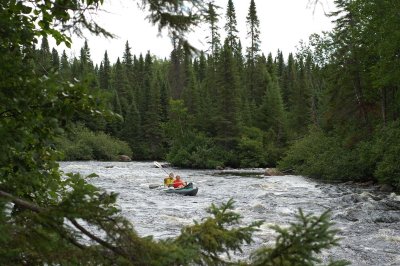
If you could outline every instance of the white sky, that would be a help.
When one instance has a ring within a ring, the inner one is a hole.
[[[311,33],[319,33],[324,30],[329,30],[333,27],[330,19],[325,16],[323,12],[331,12],[334,8],[333,0],[321,0],[317,6],[309,5],[309,0],[255,0],[257,14],[260,21],[260,29],[261,49],[265,54],[272,52],[274,56],[278,49],[282,50],[285,56],[290,52],[295,52],[300,40],[307,40]],[[106,49],[112,64],[117,58],[122,56],[127,39],[132,48],[132,53],[137,55],[141,53],[145,54],[149,49],[152,54],[162,58],[168,57],[172,49],[170,40],[166,34],[159,36],[157,27],[150,25],[145,18],[146,14],[138,8],[139,0],[105,0],[105,4],[102,9],[108,12],[100,12],[96,20],[109,31],[119,37],[111,40],[91,35],[86,35],[91,52],[92,58],[95,64],[100,64]],[[251,0],[234,0],[239,33],[244,50],[247,45],[246,36],[247,31],[246,24],[246,18]],[[206,50],[207,46],[205,38],[208,34],[205,28],[198,28],[191,34],[189,39],[197,48]],[[215,4],[220,5],[220,34],[223,39],[227,0],[215,0]],[[84,40],[73,38],[72,50],[66,50],[68,56],[79,56],[79,51],[83,44]],[[60,51],[66,48],[61,46],[57,49]]]

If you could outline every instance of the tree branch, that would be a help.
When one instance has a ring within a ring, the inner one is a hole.
[[[122,256],[126,256],[121,252],[121,250],[107,242],[94,235],[88,231],[82,226],[73,218],[67,218],[77,229],[94,241],[98,243],[104,247]],[[6,198],[18,206],[38,213],[42,213],[47,210],[34,204],[18,198],[7,192],[0,190],[0,197]],[[58,233],[63,237],[79,248],[84,249],[85,247],[77,242],[77,241],[68,235],[59,228],[56,228]]]
[[[107,242],[98,237],[91,233],[78,223],[75,219],[71,218],[68,218],[68,219],[74,226],[91,239],[110,250],[120,255],[125,257],[125,254],[121,252],[121,250]]]

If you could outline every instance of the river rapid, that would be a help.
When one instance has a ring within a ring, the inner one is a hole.
[[[142,236],[152,235],[156,239],[163,239],[178,235],[181,228],[207,216],[205,209],[213,203],[218,204],[226,202],[231,198],[235,200],[235,211],[243,216],[242,223],[247,224],[255,220],[266,220],[254,237],[255,243],[244,247],[245,256],[261,245],[273,245],[276,233],[268,227],[272,225],[286,226],[295,220],[295,215],[301,207],[304,212],[318,215],[329,209],[332,214],[332,220],[340,231],[337,235],[341,238],[340,246],[326,251],[320,255],[325,259],[346,259],[354,265],[400,265],[400,196],[393,193],[381,193],[370,187],[359,187],[352,185],[319,183],[314,180],[299,176],[262,176],[263,169],[246,169],[221,171],[215,170],[163,169],[155,168],[152,162],[91,162],[63,162],[59,164],[64,172],[80,173],[85,176],[95,172],[99,177],[90,178],[89,182],[109,192],[119,193],[118,202],[123,214],[133,223],[137,232]],[[149,189],[149,185],[157,184],[161,185],[166,174],[164,170],[179,174],[185,181],[192,182],[200,189],[196,197],[192,197],[166,193],[158,189]],[[245,171],[247,176],[241,175]]]

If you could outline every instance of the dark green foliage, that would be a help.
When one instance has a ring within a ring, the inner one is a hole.
[[[232,0],[228,0],[227,9],[225,17],[226,19],[226,23],[224,28],[226,32],[227,36],[226,37],[226,42],[227,44],[234,53],[238,51],[238,45],[239,41],[238,34],[237,26],[236,13],[234,5]]]
[[[202,133],[186,132],[184,138],[173,144],[167,156],[167,160],[173,165],[183,167],[197,168],[204,169],[212,169],[223,165],[224,159],[223,152],[216,147],[213,141]]]
[[[240,163],[240,167],[259,167],[265,165],[265,160],[263,154],[264,154],[263,149],[263,131],[257,128],[243,128],[243,132],[238,144],[237,153],[239,156]]]
[[[262,223],[262,221],[254,222],[247,226],[243,227],[237,227],[241,218],[240,215],[232,211],[234,202],[232,199],[218,207],[212,204],[211,207],[206,211],[213,216],[204,220],[200,223],[195,221],[195,225],[184,228],[180,236],[174,241],[189,248],[187,250],[194,250],[188,254],[194,253],[193,261],[198,265],[225,265],[230,263],[218,256],[225,253],[228,257],[233,252],[242,252],[241,246],[245,243],[250,244],[252,241],[252,235]],[[198,252],[200,248],[201,246],[201,252]]]
[[[216,103],[217,112],[215,117],[216,123],[216,130],[218,142],[227,150],[234,148],[236,145],[237,138],[240,130],[240,122],[239,109],[240,105],[239,90],[239,83],[236,66],[231,48],[228,45],[227,40],[220,54],[220,61],[217,68],[217,80],[218,89],[216,93],[217,100]]]
[[[274,247],[267,247],[257,250],[252,256],[252,260],[251,265],[278,266],[292,265],[294,266],[315,265],[322,262],[320,258],[317,255],[324,249],[337,246],[339,240],[335,236],[337,230],[331,228],[332,224],[329,220],[330,220],[329,212],[325,212],[319,217],[313,217],[311,214],[305,215],[300,208],[299,213],[296,217],[298,219],[298,223],[291,223],[290,227],[286,229],[279,226],[271,226],[278,234],[275,245]],[[345,265],[349,265],[349,262],[343,261],[331,261],[328,265],[334,266]]]
[[[358,159],[358,150],[353,147],[352,149],[345,147],[341,139],[336,136],[329,136],[317,129],[310,132],[307,136],[300,140],[296,141],[287,153],[283,160],[279,164],[279,168],[282,170],[292,170],[303,175],[326,180],[356,180],[364,177],[363,165],[361,165]]]
[[[132,152],[127,143],[109,136],[102,132],[95,133],[80,125],[74,126],[69,135],[68,138],[61,138],[57,140],[57,147],[63,154],[63,159],[68,161],[81,160],[109,160],[113,161],[118,160],[118,155],[126,155],[131,156]]]
[[[378,132],[375,140],[372,146],[372,155],[370,156],[370,160],[374,160],[376,166],[374,174],[379,181],[383,183],[387,183],[392,185],[398,190],[400,190],[400,167],[399,163],[400,141],[399,143],[400,135],[400,127],[399,122],[393,122],[388,127],[383,129]]]
[[[259,26],[260,28],[260,23],[258,18],[255,4],[254,0],[251,0],[249,10],[246,19],[248,29],[247,36],[249,37],[250,41],[250,45],[247,49],[247,62],[250,68],[250,70],[253,65],[254,67],[255,60],[260,50],[260,31]],[[251,78],[250,81],[251,83]]]
[[[218,7],[216,6],[211,2],[209,4],[208,2],[208,7],[206,15],[206,21],[207,21],[209,25],[210,34],[208,37],[208,42],[207,42],[210,46],[210,51],[212,56],[216,56],[218,54],[221,44],[221,43],[218,24],[220,15],[217,12]]]

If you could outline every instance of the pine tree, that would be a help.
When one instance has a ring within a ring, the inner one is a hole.
[[[36,68],[39,75],[44,75],[49,76],[52,71],[51,72],[52,66],[52,54],[51,54],[49,45],[48,40],[46,36],[45,35],[42,39],[40,50],[39,50],[37,55],[38,57],[36,61]]]
[[[141,127],[144,140],[146,158],[151,159],[156,159],[161,158],[165,155],[164,152],[164,137],[163,130],[161,125],[162,115],[160,88],[162,88],[165,81],[162,77],[158,62],[152,62],[153,73],[151,76],[149,91],[146,95],[147,99],[146,100],[147,108],[146,112],[142,116],[142,127]]]
[[[184,101],[186,107],[187,107],[190,114],[196,116],[196,115],[198,111],[199,104],[198,85],[196,77],[194,71],[193,66],[191,62],[190,55],[186,54],[185,57],[183,64],[185,81],[184,79],[184,86],[182,94],[182,98]]]
[[[267,63],[267,69],[269,73],[273,78],[277,78],[276,75],[277,75],[276,68],[272,55],[272,53],[269,53],[268,55],[266,65]]]
[[[226,23],[224,28],[227,34],[225,43],[226,42],[227,42],[230,48],[234,53],[237,51],[238,47],[238,35],[236,16],[234,5],[232,0],[228,0],[227,9],[225,19],[226,17]]]
[[[133,101],[128,108],[123,123],[119,123],[118,119],[114,123],[110,124],[112,131],[119,132],[121,139],[126,141],[132,149],[133,153],[133,158],[138,159],[143,159],[143,155],[144,153],[142,140],[141,118],[137,107],[136,106],[135,101]],[[118,97],[117,93],[115,97]]]
[[[290,95],[294,89],[294,87],[297,82],[297,68],[296,63],[294,57],[292,53],[290,53],[288,57],[288,61],[286,69],[282,83],[283,83],[282,92],[282,96],[285,106],[286,110],[290,110],[290,106],[289,99]]]
[[[265,84],[266,84],[262,101],[257,114],[257,126],[261,129],[266,132],[273,132],[273,134],[276,138],[272,140],[281,144],[286,135],[286,116],[282,99],[279,86],[277,80],[272,80],[266,68],[262,70],[265,76]]]
[[[171,95],[173,99],[177,99],[181,98],[182,93],[184,85],[183,83],[185,79],[183,71],[184,71],[182,64],[184,56],[183,50],[181,46],[177,45],[173,50],[171,53],[170,58],[170,66],[168,76],[169,86],[171,89]]]
[[[224,46],[221,51],[220,58],[217,69],[217,82],[218,88],[216,96],[217,98],[217,132],[220,143],[228,150],[235,148],[237,138],[240,132],[240,128],[239,121],[240,123],[239,109],[240,105],[239,90],[239,84],[237,72],[235,66],[233,54],[227,39]]]
[[[87,40],[85,40],[84,45],[81,49],[80,51],[80,55],[79,59],[80,63],[80,74],[79,76],[81,80],[87,79],[88,77],[92,79],[94,77],[90,76],[94,73],[94,68],[93,63],[91,59],[90,48],[89,48]]]
[[[248,29],[247,36],[250,40],[250,45],[247,49],[247,61],[248,67],[250,67],[254,66],[256,58],[260,50],[260,23],[258,18],[255,4],[254,0],[251,0],[248,14],[246,18],[246,21]]]
[[[221,43],[218,24],[220,15],[218,14],[216,10],[218,7],[213,4],[213,2],[209,2],[211,3],[208,3],[208,8],[206,18],[207,23],[208,21],[209,27],[210,36],[208,36],[208,42],[207,42],[210,46],[209,50],[211,53],[211,55],[215,57],[218,53],[221,45]]]
[[[293,133],[295,133],[295,136],[301,136],[306,132],[311,120],[311,112],[310,87],[307,67],[304,61],[301,57],[298,63],[298,73],[297,82],[291,88],[289,96],[289,123]]]
[[[66,81],[68,81],[72,79],[71,72],[71,68],[70,63],[66,54],[65,50],[63,50],[63,51],[60,62],[60,73],[62,78]]]
[[[112,88],[117,92],[119,100],[121,107],[121,115],[125,118],[130,105],[131,105],[133,96],[130,92],[128,86],[128,81],[127,79],[125,70],[119,58],[117,58],[117,61],[114,67],[112,75]]]
[[[101,65],[101,69],[99,72],[99,84],[100,88],[107,91],[111,89],[111,65],[109,60],[107,51],[105,51],[103,61],[102,59]]]
[[[282,90],[284,86],[284,82],[285,76],[286,66],[284,61],[283,52],[278,49],[276,58],[275,59],[276,71],[279,82],[280,87]]]
[[[52,66],[53,71],[59,71],[60,67],[60,59],[57,51],[54,47],[52,50],[51,68]]]

